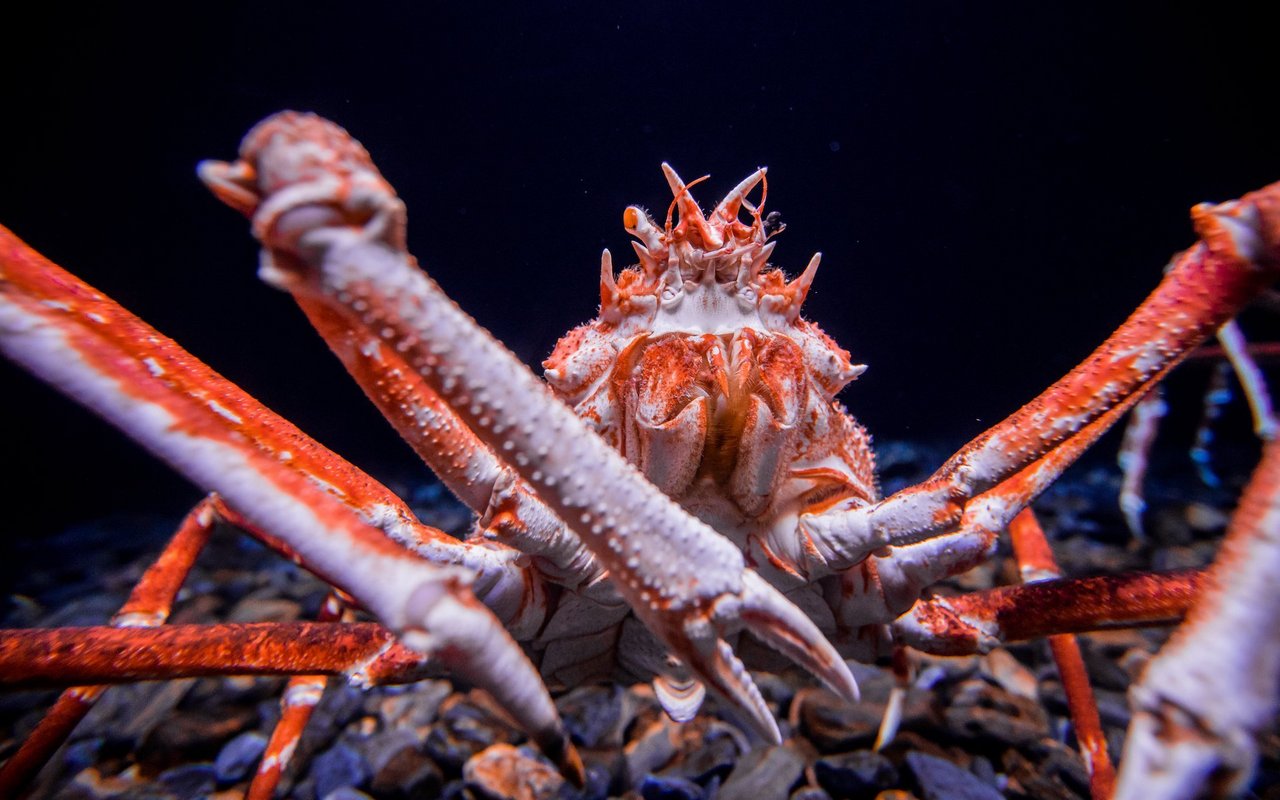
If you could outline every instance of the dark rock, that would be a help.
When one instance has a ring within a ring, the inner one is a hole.
[[[557,705],[567,729],[576,743],[586,748],[593,749],[603,747],[619,747],[623,744],[622,700],[624,691],[618,686],[585,686],[572,690],[558,701]]]
[[[518,734],[484,710],[472,704],[462,697],[452,696],[442,706],[439,720],[432,725],[425,742],[426,753],[443,767],[459,771],[467,761],[481,751],[497,743],[511,744],[518,738]]]
[[[336,789],[328,794],[323,796],[322,800],[373,800],[370,795],[353,788],[344,786]]]
[[[882,789],[892,788],[898,781],[898,772],[885,756],[870,750],[861,750],[852,752],[824,757],[814,764],[814,774],[819,784],[835,798],[853,798],[872,795]]]
[[[785,800],[802,775],[805,767],[805,758],[796,745],[789,742],[779,746],[762,747],[747,754],[741,759],[718,793],[718,800]]]
[[[174,711],[162,720],[148,736],[144,745],[144,751],[181,757],[214,758],[226,740],[244,730],[256,721],[256,714],[252,709],[214,706],[200,709]]]
[[[370,790],[381,797],[425,797],[438,795],[444,781],[440,768],[429,758],[419,750],[417,738],[413,731],[404,729],[387,730],[368,739],[362,747],[371,770]]]
[[[1050,732],[1047,715],[1039,704],[982,681],[974,679],[965,682],[957,688],[945,712],[947,728],[961,737],[992,740],[998,743],[1017,746],[1033,745],[1048,736]]]
[[[346,744],[338,744],[316,757],[311,766],[310,777],[314,782],[316,796],[322,798],[341,787],[359,787],[368,780],[370,773],[368,764],[360,754]]]
[[[1003,757],[1003,769],[1009,777],[1010,789],[1031,798],[1053,800],[1081,797],[1089,794],[1087,771],[1078,753],[1061,743],[1051,740],[1042,742],[1038,752],[1032,758],[1013,750],[1007,750]]]
[[[696,783],[704,785],[714,776],[723,781],[730,773],[741,756],[749,747],[745,747],[739,733],[736,737],[728,726],[714,724],[709,726],[697,746],[675,767],[668,771],[668,774],[689,779]]]
[[[74,772],[78,772],[95,763],[104,744],[104,739],[100,737],[91,737],[74,741],[67,745],[63,758],[64,765],[67,770]]]
[[[1004,800],[999,791],[964,769],[947,760],[912,751],[906,755],[906,764],[913,774],[923,800]]]
[[[255,731],[250,731],[237,736],[224,745],[214,761],[214,765],[217,781],[223,784],[235,783],[245,778],[255,769],[267,746],[267,737]]]
[[[867,702],[861,702],[850,705],[845,703],[805,702],[797,699],[797,703],[802,703],[799,717],[801,729],[821,752],[838,752],[871,745],[874,741],[884,712],[883,706]]]
[[[988,758],[979,755],[974,758],[970,765],[970,772],[984,782],[998,788],[998,777],[993,764]]]
[[[703,788],[696,783],[682,778],[663,776],[651,775],[645,777],[641,783],[639,789],[640,794],[644,800],[702,800],[705,796]]]
[[[651,722],[639,732],[626,744],[624,751],[627,786],[633,786],[640,783],[644,776],[655,772],[667,764],[677,752],[670,730],[671,723],[664,717]]]
[[[205,797],[215,789],[217,782],[214,765],[202,762],[174,767],[160,774],[155,782],[181,800],[194,800]]]
[[[421,730],[424,735],[427,727],[436,721],[442,702],[452,693],[452,686],[448,681],[438,680],[424,680],[405,688],[397,687],[398,691],[379,698],[377,702],[377,713],[385,727]]]

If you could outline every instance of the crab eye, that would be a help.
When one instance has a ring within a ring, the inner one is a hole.
[[[628,206],[623,213],[623,220],[624,228],[630,231],[635,230],[639,222],[639,212],[637,208],[633,206]]]

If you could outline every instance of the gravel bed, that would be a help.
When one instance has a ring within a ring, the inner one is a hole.
[[[445,679],[361,692],[332,680],[277,795],[307,800],[365,798],[642,798],[646,800],[882,798],[1087,798],[1087,772],[1077,752],[1063,694],[1045,643],[1012,645],[981,657],[916,659],[918,680],[907,696],[899,737],[879,753],[871,749],[893,678],[885,668],[856,665],[864,699],[846,706],[799,673],[757,674],[757,681],[782,726],[783,745],[762,747],[711,701],[692,723],[676,725],[663,716],[648,686],[582,686],[557,697],[558,706],[590,769],[586,789],[568,786],[484,693]],[[282,678],[221,678],[127,685],[110,689],[41,776],[31,796],[39,798],[241,798],[277,717]],[[1197,485],[1154,482],[1147,543],[1131,542],[1116,510],[1117,475],[1112,467],[1076,468],[1036,504],[1067,575],[1204,565],[1212,558],[1243,473],[1215,492]],[[81,526],[20,555],[26,574],[0,620],[6,627],[104,624],[160,547],[177,520],[125,518]],[[219,530],[186,583],[173,622],[282,621],[313,618],[325,594],[326,586],[235,532]],[[1168,633],[1151,628],[1080,637],[1113,756],[1119,756],[1129,715],[1125,692]],[[56,696],[53,691],[0,694],[0,759],[10,755]],[[946,453],[893,442],[879,448],[886,493],[918,479]],[[408,492],[427,521],[455,530],[466,525],[467,515],[430,486]],[[968,592],[1017,580],[1012,558],[1004,554],[941,589]],[[1280,744],[1274,730],[1263,741],[1264,758],[1253,791],[1260,797],[1280,797]]]

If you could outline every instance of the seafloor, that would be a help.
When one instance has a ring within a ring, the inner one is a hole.
[[[920,658],[898,737],[879,753],[870,750],[893,678],[875,665],[855,667],[864,698],[855,706],[844,705],[799,674],[756,675],[786,739],[780,747],[760,747],[711,704],[692,724],[674,725],[661,714],[648,687],[583,686],[559,696],[558,706],[589,766],[589,786],[579,793],[566,784],[482,692],[441,679],[362,692],[332,681],[277,795],[309,800],[373,797],[570,798],[830,798],[1087,798],[1087,771],[1076,749],[1061,687],[1044,642],[1010,645],[981,658]],[[282,678],[218,678],[113,687],[41,775],[32,796],[39,798],[240,798],[276,719]],[[1099,457],[1070,471],[1036,506],[1067,575],[1204,565],[1212,558],[1247,466],[1223,476],[1224,489],[1207,489],[1186,465],[1157,463],[1149,485],[1148,541],[1138,544],[1126,532],[1117,509],[1118,470]],[[2,621],[5,627],[103,624],[114,613],[177,521],[130,517],[79,526],[20,555],[24,574]],[[219,531],[183,589],[173,622],[284,621],[314,617],[327,589],[319,581],[233,531]],[[1124,693],[1168,632],[1152,628],[1080,637],[1113,756],[1119,757],[1130,712]],[[49,690],[0,695],[0,759],[9,756],[57,695]],[[918,480],[947,455],[940,449],[893,443],[877,448],[886,492]],[[433,487],[407,492],[426,521],[457,532],[469,524],[466,512]],[[968,591],[1016,581],[1012,559],[1006,554],[940,589]],[[1280,741],[1273,730],[1263,741],[1263,759],[1252,791],[1259,797],[1280,797]]]

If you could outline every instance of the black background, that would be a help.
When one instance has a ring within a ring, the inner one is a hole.
[[[688,179],[713,175],[697,193],[706,205],[760,164],[770,166],[770,205],[787,223],[774,262],[795,272],[819,249],[825,258],[805,311],[871,369],[843,398],[878,438],[961,442],[1007,415],[1088,353],[1154,286],[1169,255],[1193,241],[1185,211],[1197,200],[1232,198],[1280,177],[1274,124],[1273,42],[1245,5],[1151,5],[894,3],[810,5],[529,3],[469,12],[457,4],[220,3],[202,10],[40,6],[37,19],[7,19],[0,56],[0,222],[143,317],[333,448],[382,477],[415,474],[416,460],[366,403],[288,298],[256,282],[256,250],[244,220],[212,199],[193,176],[199,158],[232,158],[239,138],[256,120],[283,107],[317,111],[340,122],[363,142],[409,205],[411,247],[446,291],[532,365],[545,356],[560,333],[595,314],[599,251],[607,245],[624,264],[630,251],[619,216],[629,202],[664,211],[670,197],[657,165],[667,159]],[[181,511],[200,495],[121,437],[9,365],[0,365],[6,537],[40,537],[73,521],[123,510]]]

